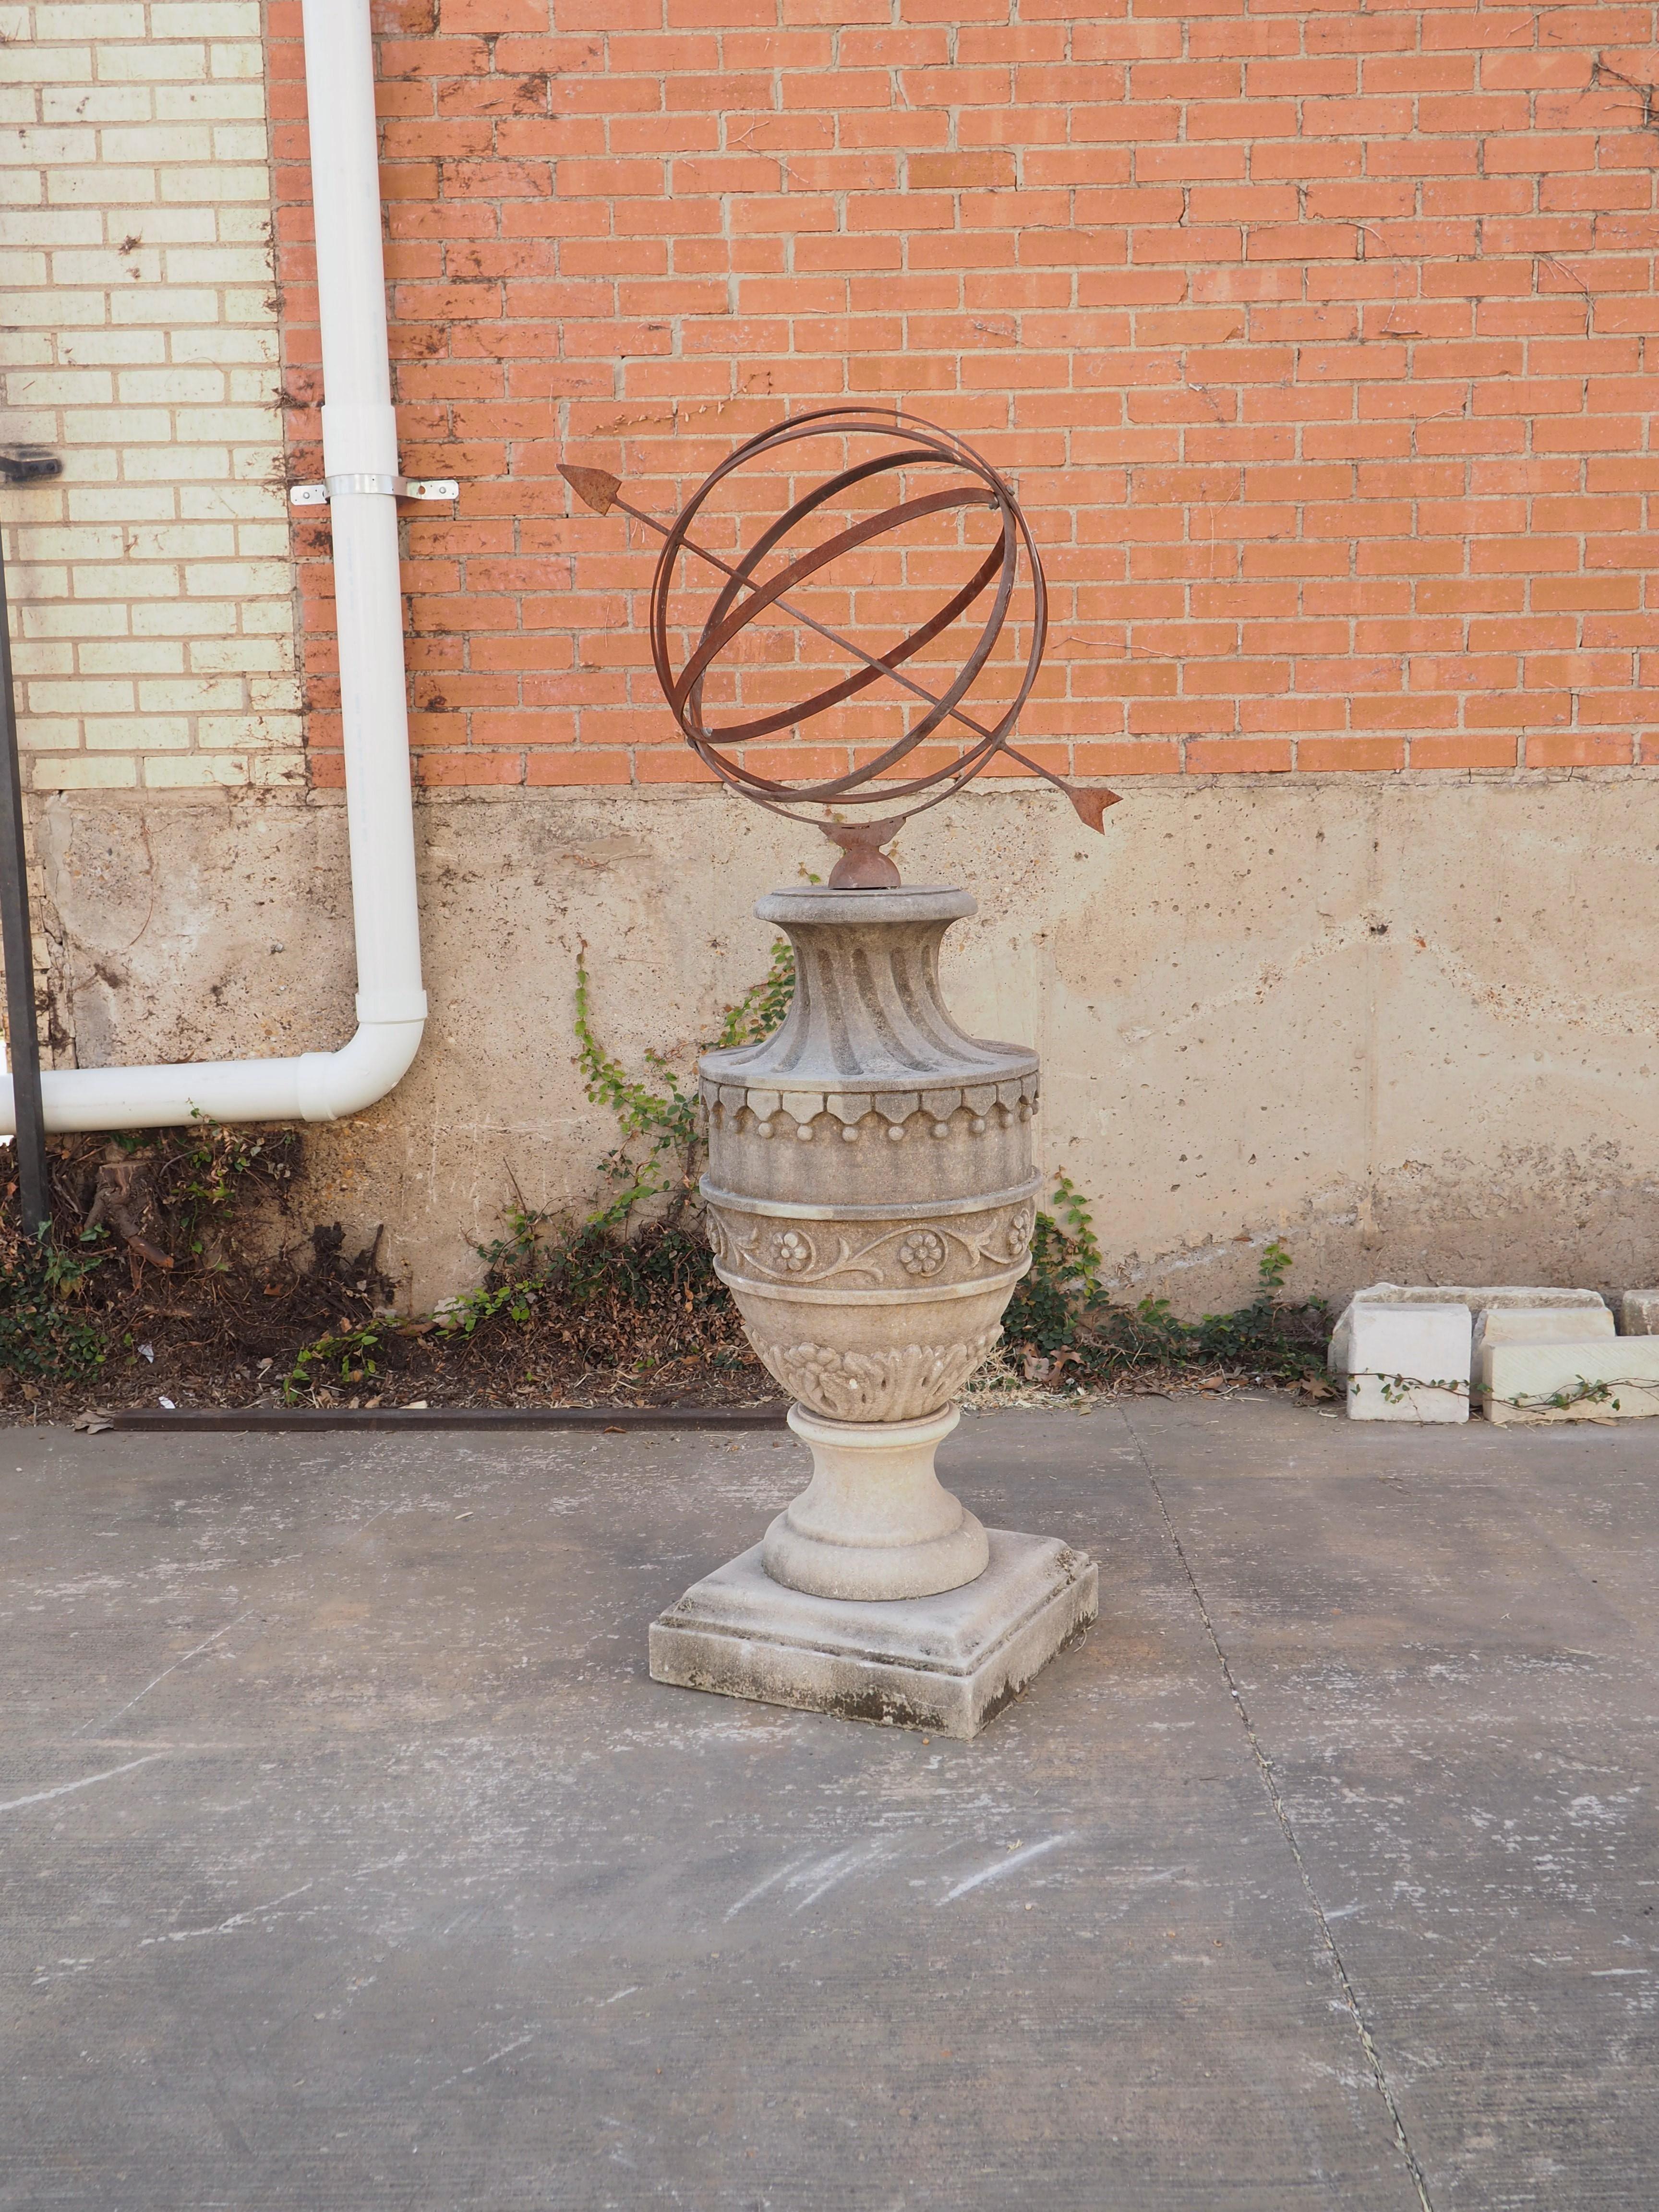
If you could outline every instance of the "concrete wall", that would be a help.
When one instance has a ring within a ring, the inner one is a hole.
[[[1296,1255],[1292,1286],[1337,1294],[1375,1277],[1582,1282],[1620,1289],[1659,1274],[1659,785],[1637,773],[1599,770],[1561,777],[1142,781],[1096,839],[1052,796],[981,790],[908,830],[898,852],[908,879],[965,882],[982,912],[951,933],[946,988],[968,1027],[1038,1043],[1047,1066],[1040,1152],[1090,1194],[1116,1283],[1197,1313],[1246,1295],[1263,1241],[1280,1233]],[[757,892],[824,866],[819,841],[715,793],[429,793],[417,812],[434,1017],[421,1059],[394,1097],[355,1122],[312,1133],[311,1218],[387,1226],[387,1254],[418,1305],[477,1276],[471,1242],[492,1236],[514,1178],[527,1200],[557,1210],[588,1202],[613,1128],[581,1094],[571,1028],[574,961],[586,943],[601,1036],[634,1066],[649,1045],[680,1056],[765,964],[771,934],[748,914]],[[57,1022],[83,1062],[323,1048],[349,1034],[352,985],[343,813],[333,795],[266,792],[172,798],[139,793],[52,799],[41,826]]]

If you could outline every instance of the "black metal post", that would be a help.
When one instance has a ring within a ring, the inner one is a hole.
[[[15,1152],[24,1232],[33,1237],[51,1220],[25,850],[24,825],[3,557],[0,550],[0,956],[3,956],[8,1019],[8,1051],[15,1109]]]

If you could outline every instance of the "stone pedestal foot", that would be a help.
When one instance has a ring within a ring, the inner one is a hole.
[[[933,1464],[936,1448],[956,1427],[960,1415],[953,1406],[920,1419],[887,1423],[860,1423],[827,1419],[796,1404],[787,1415],[790,1426],[812,1450],[814,1473],[810,1485],[769,1527],[761,1548],[763,1569],[776,1583],[826,1599],[888,1601],[926,1596],[958,1588],[983,1574],[990,1556],[983,1526],[938,1480]]]
[[[1097,1616],[1097,1568],[1089,1558],[1054,1540],[994,1529],[985,1532],[990,1563],[975,1582],[941,1594],[894,1601],[846,1601],[814,1595],[781,1585],[764,1570],[758,1545],[697,1583],[649,1629],[650,1673],[655,1680],[775,1704],[971,1739]]]

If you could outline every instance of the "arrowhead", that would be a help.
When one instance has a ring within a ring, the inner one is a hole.
[[[1068,785],[1063,786],[1078,815],[1089,828],[1103,834],[1103,816],[1106,809],[1121,802],[1121,795],[1100,787],[1080,787]]]
[[[608,514],[621,488],[621,478],[606,471],[577,465],[559,464],[559,471],[587,507],[602,515]]]

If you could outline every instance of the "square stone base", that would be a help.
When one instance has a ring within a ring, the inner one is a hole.
[[[1098,1569],[1088,1557],[1055,1540],[990,1528],[989,1566],[974,1583],[943,1595],[893,1601],[842,1601],[807,1595],[775,1582],[763,1571],[759,1544],[693,1586],[649,1630],[650,1673],[659,1682],[970,1739],[1029,1684],[1054,1656],[1097,1618]]]

